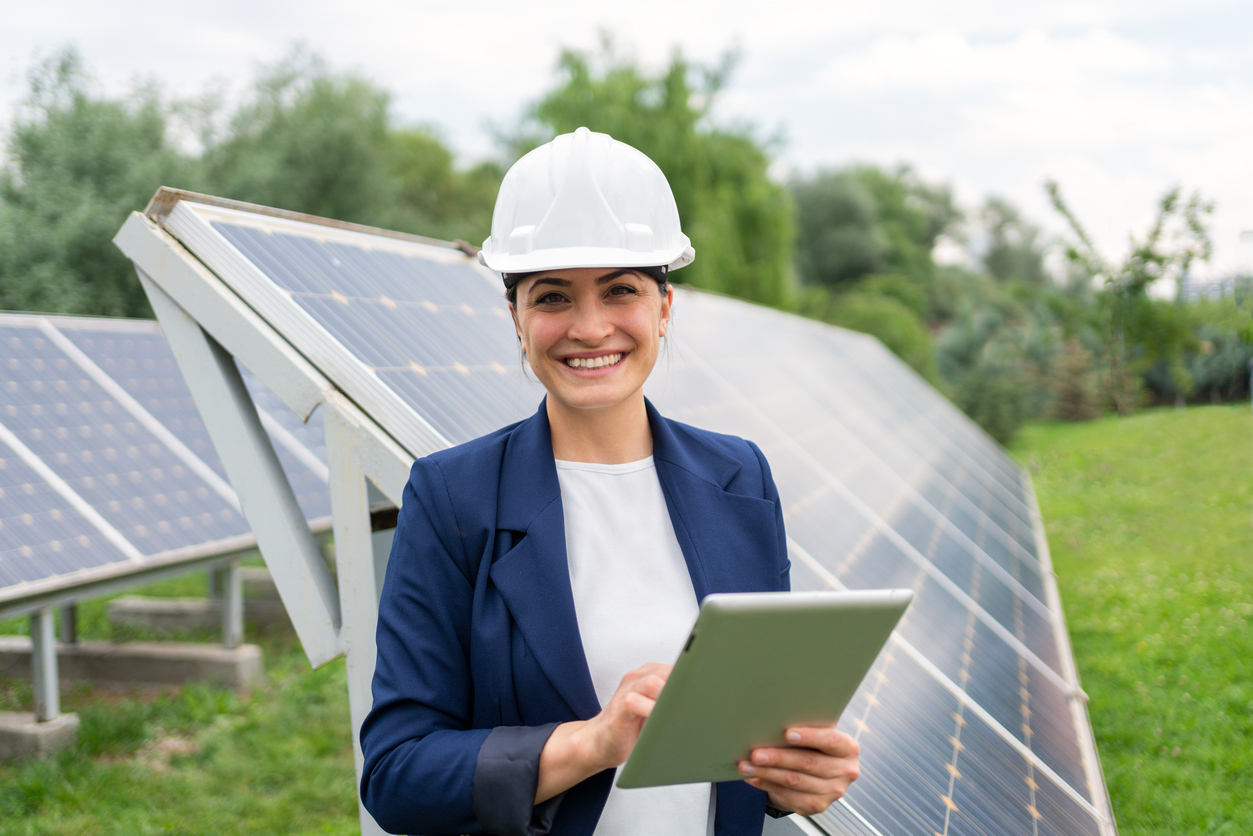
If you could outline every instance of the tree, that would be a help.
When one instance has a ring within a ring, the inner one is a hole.
[[[1038,285],[1047,281],[1039,228],[1023,219],[1016,207],[1001,198],[989,197],[980,213],[980,218],[989,235],[988,247],[982,258],[984,269],[994,278],[1002,282],[1014,279]]]
[[[30,75],[30,93],[7,140],[8,164],[0,172],[0,308],[145,317],[151,313],[132,266],[110,242],[130,211],[142,209],[159,185],[175,186],[278,207],[434,236],[481,241],[487,235],[502,168],[491,161],[463,171],[432,129],[394,126],[386,92],[359,76],[333,73],[321,60],[300,50],[258,75],[251,96],[228,114],[213,92],[194,100],[168,103],[151,87],[114,99],[96,92],[76,53],[69,50],[40,66]],[[170,139],[171,125],[192,127],[204,151],[199,157],[179,151]]]
[[[839,292],[870,289],[865,281],[869,276],[894,275],[897,287],[911,284],[927,303],[918,314],[933,323],[943,314],[935,285],[936,268],[931,254],[940,236],[950,231],[961,216],[947,187],[926,183],[905,165],[889,171],[872,166],[861,165],[818,171],[809,176],[795,177],[788,184],[798,210],[796,262],[798,274],[806,286]]]
[[[1160,279],[1176,281],[1177,290],[1193,261],[1208,259],[1212,249],[1206,222],[1214,207],[1196,192],[1184,203],[1180,186],[1169,188],[1159,200],[1155,221],[1143,238],[1130,237],[1130,251],[1121,263],[1110,262],[1097,250],[1089,235],[1065,202],[1056,181],[1049,181],[1045,187],[1053,207],[1069,226],[1073,239],[1067,246],[1067,257],[1105,285],[1099,297],[1103,336],[1109,368],[1106,391],[1119,415],[1134,412],[1140,373],[1162,360],[1175,387],[1186,397],[1192,388],[1189,370],[1183,366],[1183,356],[1193,339],[1186,317],[1175,305],[1156,304],[1147,296],[1148,285]]]
[[[531,106],[521,128],[507,141],[517,156],[555,135],[584,127],[609,134],[647,154],[668,177],[684,227],[697,252],[696,261],[678,276],[682,282],[777,306],[787,305],[791,298],[793,219],[791,202],[785,189],[769,179],[770,148],[747,127],[729,127],[716,123],[711,112],[735,62],[729,57],[716,67],[690,63],[676,53],[665,70],[653,75],[618,54],[606,43],[597,57],[566,49],[558,61],[558,85]]]
[[[497,193],[504,173],[500,165],[490,161],[482,162],[464,171],[456,167],[453,154],[432,129],[419,127],[393,130],[390,137],[386,170],[396,185],[398,199],[384,227],[450,240],[460,239],[476,245],[481,244],[490,232],[491,218]]]
[[[932,253],[941,235],[949,232],[962,217],[947,185],[926,183],[910,166],[902,165],[891,171],[872,166],[857,166],[851,171],[873,198],[877,210],[878,226],[887,240],[886,271],[905,275],[925,285],[932,280],[935,268]]]
[[[67,49],[37,67],[29,76],[30,91],[13,124],[6,145],[8,164],[0,173],[0,308],[117,316],[149,316],[151,311],[129,261],[110,242],[130,211],[141,208],[162,183],[196,186],[193,163],[168,142],[166,111],[155,89],[139,88],[125,101],[111,101],[94,93],[77,52]]]
[[[366,224],[384,224],[395,203],[397,187],[388,172],[389,135],[388,94],[360,76],[333,74],[321,59],[299,50],[259,75],[249,100],[232,116],[228,135],[208,149],[204,159],[206,179],[221,196],[307,213]]]
[[[797,209],[797,272],[804,283],[835,289],[866,275],[883,271],[887,267],[889,243],[887,235],[879,225],[879,208],[872,193],[851,170],[823,170],[807,178],[793,178],[790,187]]]

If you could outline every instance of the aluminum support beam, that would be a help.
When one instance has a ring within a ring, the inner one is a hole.
[[[253,532],[309,661],[316,668],[339,655],[339,603],[334,583],[248,392],[233,357],[141,270],[140,279],[161,325]]]
[[[31,615],[32,663],[31,667],[35,709],[36,722],[48,722],[60,716],[59,693],[55,623],[52,607],[44,607]]]
[[[363,761],[359,735],[361,726],[372,705],[371,683],[376,659],[375,635],[381,579],[377,575],[365,472],[353,455],[351,439],[355,428],[334,408],[324,408],[324,413],[336,562],[342,620],[341,641],[346,657],[353,748],[358,788],[362,777]],[[359,811],[362,833],[367,836],[384,833],[359,801]]]
[[[221,614],[222,618],[222,644],[227,649],[237,649],[243,641],[244,631],[243,577],[238,558],[227,562],[222,574],[223,581]]]
[[[65,644],[78,644],[78,605],[76,600],[62,605],[59,609],[60,621],[60,641]]]

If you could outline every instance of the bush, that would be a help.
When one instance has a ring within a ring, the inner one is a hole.
[[[984,362],[968,372],[954,391],[954,401],[962,410],[1002,445],[1008,445],[1026,420],[1027,414],[1026,403],[1028,388],[1025,382],[1011,369]]]
[[[1053,388],[1056,416],[1068,421],[1080,421],[1093,419],[1100,414],[1099,400],[1093,376],[1093,358],[1077,339],[1072,338],[1065,343],[1062,354],[1055,365]]]

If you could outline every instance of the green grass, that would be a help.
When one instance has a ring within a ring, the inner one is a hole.
[[[263,644],[268,668],[263,686],[242,697],[229,690],[197,685],[155,693],[112,693],[79,686],[62,694],[63,711],[77,711],[81,723],[78,747],[45,761],[0,767],[0,836],[23,834],[252,834],[256,833],[347,834],[358,832],[345,671],[342,659],[312,672],[293,636],[279,632],[262,635],[250,630],[248,640]],[[107,621],[105,601],[91,601],[79,606],[82,638],[111,640],[152,638],[141,631],[111,629]],[[199,572],[142,588],[146,595],[205,595],[204,573]],[[28,682],[0,678],[0,710],[31,710],[31,691]],[[0,620],[0,633],[28,632],[26,619]],[[187,633],[180,638],[213,641],[215,634]]]
[[[1122,834],[1253,833],[1253,538],[1253,418],[1245,405],[1156,410],[1125,418],[1108,418],[1085,424],[1056,424],[1027,427],[1012,451],[1032,469],[1077,660],[1116,817]]]

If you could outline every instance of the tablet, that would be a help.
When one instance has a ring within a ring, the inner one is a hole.
[[[617,786],[627,788],[742,779],[736,764],[758,746],[785,747],[784,732],[790,726],[833,725],[851,699],[913,597],[911,589],[837,592],[711,594],[705,599],[696,622],[668,680],[629,757],[618,775]]]

